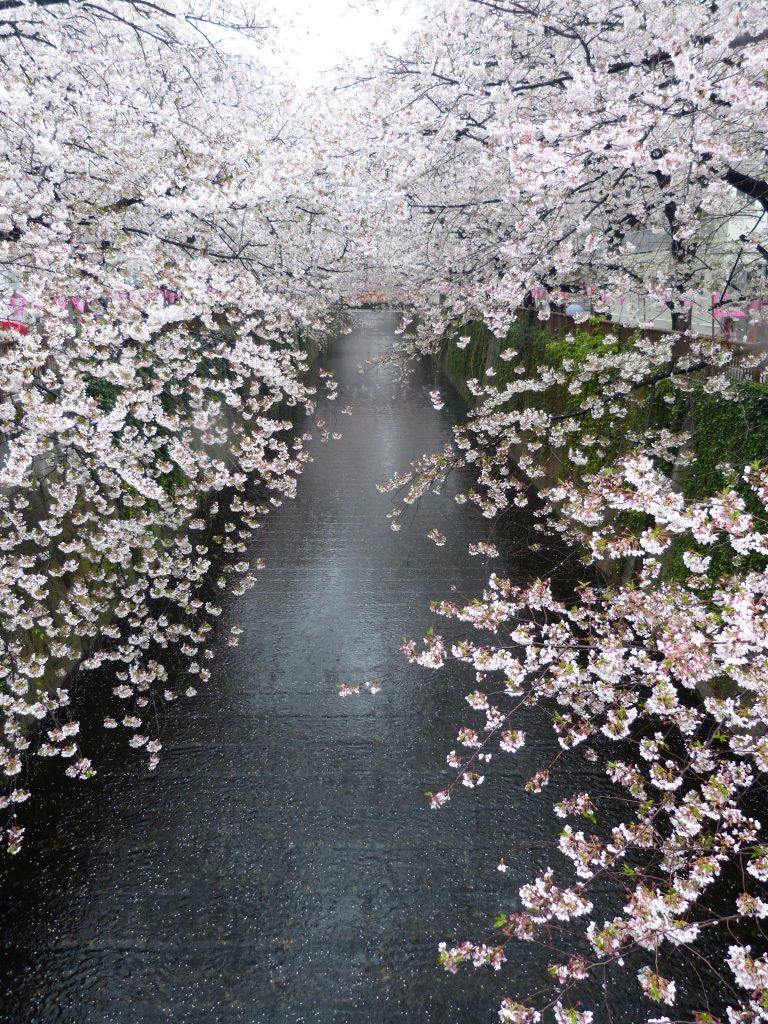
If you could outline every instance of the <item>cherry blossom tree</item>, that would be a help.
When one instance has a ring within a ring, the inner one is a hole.
[[[209,677],[210,633],[221,608],[198,594],[217,550],[225,556],[217,583],[223,592],[243,593],[261,564],[247,544],[267,510],[293,495],[297,476],[308,457],[301,437],[289,438],[289,406],[314,407],[317,397],[303,379],[307,360],[300,341],[316,342],[329,329],[329,285],[343,249],[332,216],[321,232],[322,178],[303,103],[253,60],[226,56],[210,40],[226,26],[259,40],[265,33],[252,16],[205,4],[180,14],[151,3],[22,2],[2,4],[0,54],[4,100],[0,121],[4,169],[0,202],[0,266],[9,298],[7,344],[0,359],[0,418],[3,436],[0,470],[0,537],[4,554],[0,579],[0,701],[3,723],[0,765],[9,786],[0,801],[7,815],[7,847],[18,852],[23,834],[14,809],[29,798],[22,770],[31,757],[59,758],[72,778],[88,778],[95,770],[79,743],[67,681],[76,664],[82,672],[113,662],[115,683],[104,722],[157,766],[161,742],[152,727],[158,705],[188,694]],[[171,646],[182,663],[171,679],[162,655]],[[335,398],[335,385],[327,377],[320,387],[326,399]],[[209,518],[218,513],[222,533],[210,536]]]
[[[610,812],[588,791],[557,800],[560,860],[522,885],[488,941],[445,945],[440,957],[449,971],[466,961],[501,969],[513,940],[542,940],[553,950],[547,994],[512,993],[498,1011],[501,1021],[591,1021],[596,1010],[580,1002],[579,984],[629,966],[645,997],[673,1006],[678,992],[667,952],[697,952],[705,935],[724,936],[723,1000],[730,1024],[768,1020],[768,976],[760,923],[765,916],[766,853],[754,807],[765,786],[767,477],[764,465],[723,467],[723,488],[703,497],[683,498],[674,475],[691,458],[688,431],[656,423],[623,429],[651,389],[673,404],[695,387],[737,401],[726,347],[691,330],[692,319],[740,292],[757,307],[765,293],[766,24],[761,5],[750,0],[645,2],[428,0],[424,24],[401,57],[383,57],[367,82],[304,98],[274,79],[257,60],[225,55],[211,40],[226,27],[263,40],[270,17],[207,4],[178,10],[147,2],[8,2],[0,5],[3,177],[0,187],[0,264],[9,295],[5,352],[0,358],[0,544],[0,657],[6,847],[15,853],[23,840],[14,809],[29,798],[22,771],[32,757],[60,758],[69,777],[86,778],[94,771],[69,708],[72,668],[114,667],[114,687],[104,721],[155,767],[162,743],[151,727],[155,709],[205,682],[218,605],[201,595],[216,549],[226,556],[215,582],[222,592],[243,593],[260,567],[248,544],[264,513],[293,494],[306,454],[302,438],[290,436],[286,406],[315,407],[299,342],[324,335],[338,294],[374,289],[411,306],[402,354],[465,346],[474,320],[503,338],[521,303],[535,294],[542,321],[565,285],[592,288],[594,312],[609,311],[632,291],[670,314],[669,334],[605,335],[584,354],[533,367],[511,345],[498,348],[508,374],[469,381],[477,405],[443,451],[426,456],[390,483],[407,505],[423,499],[455,468],[471,467],[477,482],[459,500],[475,502],[490,522],[529,503],[539,521],[602,565],[633,564],[634,570],[562,597],[547,579],[517,587],[496,572],[475,602],[443,602],[436,612],[465,630],[458,640],[445,631],[404,647],[413,662],[438,669],[450,658],[466,663],[477,677],[468,704],[481,718],[462,725],[448,763],[456,777],[431,798],[442,807],[460,786],[480,786],[496,751],[512,756],[526,744],[520,709],[539,709],[555,728],[561,752],[530,777],[529,790],[540,793],[581,751],[611,785]],[[605,917],[600,892],[609,878],[620,903]],[[669,552],[680,553],[687,571],[673,580],[665,570]],[[184,664],[171,678],[163,655],[171,646]],[[336,398],[332,379],[320,377],[325,400]],[[473,550],[492,559],[495,549],[483,538]]]
[[[765,84],[762,72],[766,34],[762,5],[740,0],[716,4],[689,2],[606,5],[556,0],[533,3],[467,1],[428,3],[424,26],[400,55],[387,59],[381,69],[375,112],[381,123],[382,148],[402,228],[396,237],[410,257],[403,264],[427,290],[441,292],[456,316],[479,315],[503,334],[513,309],[532,288],[554,292],[567,282],[594,287],[597,310],[635,289],[672,311],[680,327],[698,307],[709,313],[712,290],[721,295],[750,270],[765,283],[767,184],[765,176]],[[655,240],[649,252],[642,241],[649,236]]]
[[[680,474],[693,457],[690,430],[634,415],[651,394],[674,406],[695,388],[729,403],[741,397],[729,368],[731,350],[691,326],[737,296],[756,321],[766,288],[766,18],[760,6],[749,2],[535,3],[437,0],[402,55],[381,58],[367,124],[378,140],[388,235],[396,238],[402,255],[388,267],[387,286],[411,299],[401,354],[467,347],[474,321],[482,321],[499,340],[501,378],[490,365],[468,385],[477,403],[444,450],[424,456],[387,486],[399,495],[392,524],[458,468],[471,468],[476,481],[457,500],[476,503],[492,524],[517,506],[529,506],[545,531],[555,531],[604,571],[565,598],[548,579],[515,586],[498,570],[474,601],[439,603],[447,627],[403,648],[410,661],[438,670],[450,659],[468,664],[477,686],[466,698],[479,719],[462,726],[447,761],[454,780],[430,796],[439,809],[461,788],[482,785],[492,757],[513,755],[527,743],[518,718],[536,708],[554,727],[561,752],[530,777],[527,789],[536,795],[583,754],[610,786],[558,798],[553,811],[564,823],[553,865],[523,884],[497,919],[495,936],[441,946],[440,961],[452,972],[465,963],[501,970],[514,941],[539,941],[548,952],[551,987],[542,993],[511,993],[499,1010],[500,1021],[534,1024],[545,1019],[589,1024],[602,1011],[583,1002],[594,983],[632,971],[645,998],[673,1007],[683,961],[706,978],[699,1008],[683,1007],[684,1020],[715,1021],[706,999],[714,991],[730,1023],[768,1020],[765,938],[765,839],[759,816],[766,771],[766,470],[764,464],[720,466],[721,490],[687,499],[679,487]],[[533,364],[505,338],[527,295],[538,305],[525,316],[547,320],[563,289],[591,289],[593,312],[608,312],[632,293],[670,315],[667,333],[603,331],[579,354],[571,333],[555,363]],[[720,942],[719,967],[703,951],[704,940]],[[496,547],[481,540],[474,553],[495,558]],[[683,572],[669,575],[671,555],[682,558]],[[648,1010],[641,1019],[669,1022]]]

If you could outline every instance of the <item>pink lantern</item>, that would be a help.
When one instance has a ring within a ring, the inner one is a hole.
[[[0,330],[4,331],[9,330],[13,331],[21,335],[28,335],[30,328],[26,323],[10,319],[0,319]]]
[[[713,314],[716,319],[738,319],[746,317],[747,313],[742,309],[737,307],[735,308],[722,307],[713,311]]]

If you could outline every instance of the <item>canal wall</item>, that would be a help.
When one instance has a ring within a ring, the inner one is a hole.
[[[729,399],[708,390],[705,370],[691,376],[690,389],[684,394],[664,382],[638,389],[629,400],[629,415],[620,422],[606,415],[599,424],[590,421],[589,432],[600,431],[607,448],[601,462],[606,465],[629,449],[632,433],[641,437],[650,428],[690,434],[684,458],[666,468],[675,484],[689,500],[704,499],[731,485],[740,491],[750,511],[758,512],[754,493],[739,479],[730,479],[727,466],[740,468],[765,459],[768,452],[768,385],[752,380],[734,381],[734,396]],[[476,406],[479,400],[468,387],[469,380],[503,389],[511,380],[535,376],[544,367],[561,367],[564,359],[572,360],[575,369],[593,354],[605,350],[607,336],[612,330],[618,346],[631,339],[632,330],[603,322],[575,325],[569,317],[555,317],[552,323],[537,320],[535,310],[521,310],[503,338],[496,337],[480,321],[464,325],[444,337],[435,358],[439,367],[470,406]],[[555,485],[560,479],[580,480],[600,467],[592,458],[584,465],[575,465],[561,449],[544,453],[542,487]],[[533,396],[537,406],[556,416],[576,407],[586,391],[573,395],[562,385]],[[681,558],[685,549],[679,545],[665,558],[664,575],[666,579],[687,578],[688,572]],[[631,578],[633,561],[603,562],[599,566],[609,583]],[[712,571],[723,577],[730,574],[733,556],[726,550],[714,551]],[[513,397],[505,407],[509,412],[532,404],[528,393]],[[502,352],[511,348],[518,354],[511,361],[500,358]],[[469,336],[469,343],[460,348],[456,342]]]

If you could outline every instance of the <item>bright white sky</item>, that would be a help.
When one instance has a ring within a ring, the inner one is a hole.
[[[417,24],[418,0],[379,0],[375,6],[363,2],[351,3],[347,0],[273,0],[277,12],[274,18],[280,28],[277,43],[282,56],[273,58],[261,50],[261,58],[270,64],[287,68],[290,75],[302,86],[309,87],[320,82],[324,71],[342,63],[347,71],[354,62],[367,60],[375,45],[383,45],[390,51],[397,51],[405,37]]]
[[[319,81],[324,70],[341,63],[349,67],[350,63],[369,57],[375,44],[384,44],[389,49],[398,49],[403,37],[414,27],[416,20],[412,4],[404,0],[380,0],[375,11],[367,4],[351,4],[346,0],[279,0],[282,42],[291,65],[303,85]]]

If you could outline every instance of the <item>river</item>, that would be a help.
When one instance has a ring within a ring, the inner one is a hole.
[[[300,481],[298,498],[274,511],[252,545],[267,564],[254,590],[225,604],[211,679],[196,699],[171,709],[163,729],[164,755],[156,774],[110,736],[95,743],[98,778],[86,784],[51,778],[28,815],[25,852],[4,868],[0,1020],[9,1024],[392,1024],[493,1022],[500,999],[542,980],[542,957],[527,945],[514,951],[515,964],[500,975],[470,969],[451,977],[436,966],[438,941],[488,936],[489,924],[534,867],[551,859],[546,843],[560,830],[546,799],[525,794],[521,786],[554,740],[544,727],[534,750],[495,759],[480,790],[460,793],[442,812],[429,811],[425,790],[443,787],[452,776],[444,761],[461,724],[479,724],[463,699],[473,682],[461,669],[436,673],[408,667],[397,649],[403,636],[420,637],[433,621],[428,602],[449,595],[452,582],[479,589],[489,570],[466,550],[484,527],[477,514],[453,501],[457,483],[416,510],[400,533],[390,530],[390,498],[374,486],[420,453],[444,444],[458,409],[449,402],[439,414],[429,402],[437,371],[424,364],[404,386],[389,367],[358,372],[358,366],[392,344],[396,313],[359,312],[354,333],[334,345],[322,360],[340,382],[338,406],[353,405],[353,417],[337,416],[341,440],[309,445],[314,458]],[[385,676],[380,694],[339,698],[336,686],[374,676]],[[228,647],[223,639],[234,622],[244,629],[239,648]],[[513,870],[505,877],[495,869],[500,855],[512,851]],[[425,535],[434,525],[449,538],[439,549]]]

